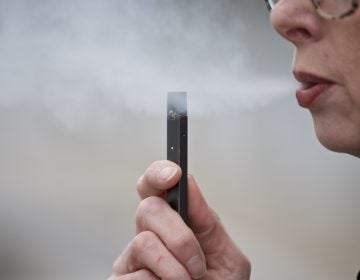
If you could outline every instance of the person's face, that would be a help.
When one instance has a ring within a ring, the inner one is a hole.
[[[339,20],[328,20],[319,16],[310,0],[279,0],[271,12],[271,22],[273,26],[281,35],[295,46],[293,69],[295,77],[300,83],[296,96],[300,105],[309,109],[312,115],[317,136],[321,143],[328,148],[335,151],[349,153],[360,156],[360,9],[352,15]]]

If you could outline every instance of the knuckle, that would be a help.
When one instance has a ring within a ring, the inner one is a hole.
[[[243,279],[249,279],[250,277],[252,268],[250,260],[244,256],[243,260],[241,264],[241,265],[243,268]]]
[[[250,260],[242,253],[240,249],[238,249],[237,254],[233,259],[236,262],[233,262],[233,267],[235,267],[237,271],[236,274],[239,275],[239,279],[242,280],[246,280],[250,279],[251,272],[252,268]]]
[[[112,280],[112,279],[117,277],[122,274],[124,263],[126,263],[126,258],[125,249],[119,257],[113,262],[112,269],[112,273],[113,273],[110,278],[110,279],[107,280]],[[128,244],[128,246],[127,249],[129,246]]]
[[[114,278],[115,277],[114,274],[116,274],[118,269],[118,258],[117,260],[113,262],[112,268],[113,276],[112,274],[108,280],[110,280]]]
[[[187,248],[196,246],[195,238],[191,233],[187,232],[181,232],[181,234],[179,234],[173,237],[173,239],[171,243],[172,245],[170,246],[174,249],[172,250],[179,251],[184,250],[184,248]]]
[[[136,184],[136,188],[139,193],[140,191],[140,190],[143,184],[144,178],[144,174],[142,174],[137,180]]]
[[[158,245],[158,239],[156,235],[152,232],[148,231],[144,231],[144,232],[139,233],[134,239],[131,245],[131,250],[134,255],[138,255],[145,251],[151,250],[155,250]]]
[[[141,275],[140,276],[139,274],[139,279],[154,280],[158,280],[160,279],[153,274],[153,273],[148,270],[143,270]],[[141,279],[140,277],[141,276]]]
[[[212,219],[212,223],[215,225],[219,225],[222,224],[221,218],[220,217],[214,209],[210,208],[209,209],[209,210],[211,214]]]
[[[139,225],[146,227],[146,223],[147,217],[152,216],[156,216],[163,211],[164,203],[164,202],[161,198],[152,196],[154,197],[149,197],[145,199],[140,202],[135,214],[136,220],[137,221]]]

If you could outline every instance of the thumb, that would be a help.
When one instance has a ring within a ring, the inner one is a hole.
[[[205,254],[210,254],[217,253],[223,251],[225,246],[227,246],[232,242],[229,236],[225,230],[219,218],[215,212],[209,207],[204,197],[193,176],[189,174],[188,179],[188,191],[189,201],[188,210],[189,220],[190,226],[199,241],[202,248]]]
[[[225,263],[236,270],[240,270],[239,275],[243,275],[242,279],[249,279],[251,268],[250,262],[233,241],[226,231],[217,214],[209,207],[196,182],[193,176],[189,175],[188,180],[189,204],[189,219],[190,225],[207,259],[208,268],[214,268],[221,267]]]

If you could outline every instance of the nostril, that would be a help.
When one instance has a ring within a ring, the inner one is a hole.
[[[307,29],[303,28],[298,28],[294,29],[291,29],[286,32],[286,34],[289,40],[294,41],[292,42],[297,42],[307,40],[311,38],[312,36],[312,34]]]

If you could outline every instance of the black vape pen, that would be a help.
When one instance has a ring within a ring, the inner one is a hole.
[[[167,193],[167,201],[174,210],[178,212],[185,222],[188,223],[188,211],[187,172],[187,128],[188,124],[187,109],[187,94],[184,92],[169,92],[167,99],[167,159],[174,162],[179,165],[182,170],[182,175],[180,181],[172,188]]]

